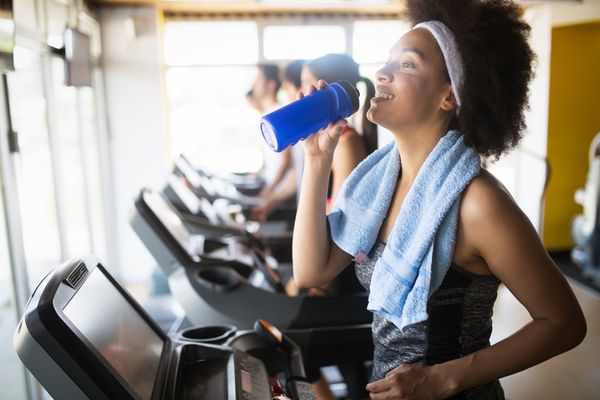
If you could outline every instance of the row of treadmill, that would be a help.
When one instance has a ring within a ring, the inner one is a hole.
[[[130,225],[153,256],[168,281],[170,292],[183,309],[191,326],[170,337],[119,284],[97,258],[91,256],[65,263],[47,275],[33,293],[15,333],[15,347],[23,363],[54,399],[228,399],[279,399],[308,400],[317,399],[305,375],[306,370],[333,365],[363,365],[372,359],[371,314],[366,310],[367,296],[364,291],[339,293],[323,296],[287,296],[283,287],[292,274],[291,245],[295,204],[282,204],[265,224],[251,221],[248,215],[258,202],[256,195],[261,188],[261,181],[235,175],[221,175],[198,169],[181,155],[162,190],[142,189],[136,199],[130,215]],[[347,382],[348,399],[366,398],[363,384],[353,388],[353,382]]]

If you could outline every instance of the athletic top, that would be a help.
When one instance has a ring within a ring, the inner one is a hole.
[[[429,320],[408,326],[401,330],[390,321],[374,313],[372,328],[374,352],[372,381],[384,378],[387,373],[401,364],[421,363],[430,365],[449,361],[477,351],[490,345],[489,340],[492,329],[491,317],[500,281],[494,275],[476,275],[452,263],[441,285],[431,296],[428,301]],[[468,389],[450,398],[452,399],[504,400],[504,393],[498,380]],[[383,243],[377,241],[367,256],[360,262],[355,263],[356,275],[361,284],[368,290],[375,264],[382,254],[385,247]]]

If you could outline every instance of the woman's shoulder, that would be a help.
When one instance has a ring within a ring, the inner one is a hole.
[[[518,210],[518,206],[505,186],[487,170],[481,169],[480,174],[472,180],[463,193],[460,210],[461,219],[465,222],[479,223],[504,215],[508,212]]]
[[[495,248],[499,243],[506,242],[506,232],[510,231],[512,237],[519,237],[521,233],[530,230],[528,226],[530,222],[518,206],[506,188],[490,173],[482,168],[479,175],[468,185],[463,193],[460,206],[457,236],[457,243],[455,251],[455,262],[474,273],[485,274],[494,273],[487,262],[482,262],[483,255],[491,246]],[[504,229],[497,229],[500,225]]]

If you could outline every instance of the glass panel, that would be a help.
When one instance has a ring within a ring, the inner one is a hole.
[[[8,247],[5,227],[6,223],[4,215],[4,207],[2,203],[2,199],[0,196],[0,342],[2,345],[0,347],[0,398],[5,399],[26,399],[26,395],[24,369],[20,366],[22,365],[12,345],[12,339],[17,323],[17,310],[15,309],[14,292],[12,285]]]
[[[69,20],[69,11],[67,6],[58,1],[52,0],[46,0],[46,9],[47,17],[46,15],[47,33],[47,43],[51,46],[57,48],[62,48],[64,43],[63,34]]]
[[[256,73],[256,67],[215,67],[207,66],[190,68],[169,68],[166,72],[166,82],[169,106],[173,157],[185,151],[195,160],[224,170],[242,172],[257,171],[262,163],[262,139],[259,129],[259,114],[246,104],[245,93],[250,89]]]
[[[95,109],[95,100],[94,92],[92,88],[85,87],[80,89],[80,105],[83,134],[83,149],[87,174],[86,178],[90,204],[91,229],[94,247],[93,252],[102,260],[107,260],[107,242],[105,220],[105,210],[103,200],[103,187],[101,173],[101,160],[99,150],[100,145],[99,140],[99,134]]]
[[[37,31],[41,29],[38,22],[36,8],[36,0],[13,0],[14,18],[16,24],[20,27],[24,27],[30,30]]]
[[[264,29],[264,55],[266,59],[274,60],[313,59],[329,53],[344,53],[346,49],[345,29],[341,26],[303,26],[269,26]]]
[[[56,212],[55,197],[49,139],[46,117],[46,103],[42,78],[41,59],[37,53],[18,47],[15,50],[15,72],[8,74],[8,81],[11,115],[14,129],[19,133],[20,154],[16,164],[16,177],[20,204],[24,246],[29,278],[32,285],[37,284],[50,269],[55,267],[61,262],[60,242]]]
[[[257,26],[255,22],[243,21],[229,21],[225,22],[215,21],[206,22],[198,21],[170,21],[165,24],[164,31],[164,56],[166,65],[189,65],[208,64],[212,65],[227,64],[256,64],[258,60],[258,41]]]
[[[399,38],[411,28],[408,24],[400,21],[391,21],[382,20],[378,21],[358,21],[354,23],[353,36],[353,55],[355,60],[359,63],[372,63],[385,62],[388,57],[389,51]]]
[[[56,147],[58,151],[57,156],[60,180],[58,190],[62,191],[64,201],[62,205],[65,225],[65,231],[67,258],[81,256],[91,251],[90,245],[91,241],[87,217],[86,198],[86,188],[84,184],[84,174],[85,168],[80,143],[78,120],[77,93],[76,88],[64,86],[64,61],[54,56],[51,61],[52,85],[52,90],[54,105],[54,109],[59,111],[53,117],[56,124]]]

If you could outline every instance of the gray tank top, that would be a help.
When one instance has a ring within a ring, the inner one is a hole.
[[[492,327],[491,317],[500,281],[494,275],[476,275],[452,264],[439,288],[433,293],[428,302],[429,320],[408,326],[401,331],[394,323],[374,313],[372,328],[374,348],[373,371],[372,381],[382,379],[390,371],[400,364],[419,363],[432,365],[459,358],[488,346]],[[504,394],[499,382],[495,381],[487,384],[468,389],[452,397],[452,399],[504,400]],[[368,291],[372,274],[376,263],[381,256],[385,247],[383,243],[377,242],[365,259],[355,265],[357,278]]]

